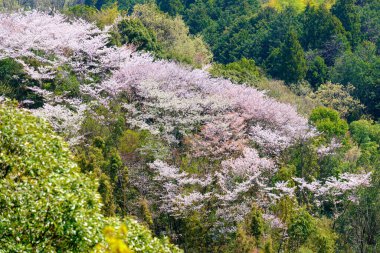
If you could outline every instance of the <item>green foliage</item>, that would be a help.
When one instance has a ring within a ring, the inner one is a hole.
[[[348,48],[347,41],[345,34],[345,30],[340,20],[335,16],[331,12],[325,8],[316,8],[308,6],[305,11],[303,15],[303,27],[301,39],[302,44],[305,50],[314,49],[320,50],[321,54],[325,60],[327,65],[332,65],[338,55],[343,52]]]
[[[296,214],[292,217],[288,231],[290,243],[292,248],[295,249],[302,245],[304,243],[305,243],[308,238],[315,232],[316,226],[312,217],[306,210],[302,209],[298,210]]]
[[[0,104],[0,163],[1,177],[0,182],[0,240],[3,250],[7,252],[86,252],[99,241],[99,229],[103,225],[100,213],[100,204],[99,197],[96,192],[96,184],[94,179],[81,173],[77,165],[73,161],[67,145],[54,134],[46,122],[36,118],[6,102],[6,104]]]
[[[159,238],[153,237],[151,231],[134,220],[129,218],[124,221],[127,229],[127,233],[126,242],[133,251],[137,253],[179,253],[184,252],[169,242],[169,240],[167,237]]]
[[[372,186],[363,191],[358,199],[359,203],[350,205],[346,209],[346,210],[335,223],[336,230],[341,234],[339,242],[341,248],[347,252],[377,252],[380,250],[379,246],[380,236],[380,225],[379,227],[380,215],[379,211],[380,209],[379,201],[380,197],[379,188],[380,186],[379,173],[378,170],[373,178]],[[379,157],[376,162],[372,161],[372,166],[379,166],[380,162]]]
[[[95,7],[99,10],[103,9],[108,8],[113,5],[117,4],[117,1],[115,0],[93,0],[97,2],[95,2]]]
[[[226,253],[228,252],[232,253],[244,253],[251,252],[256,249],[256,240],[245,230],[243,226],[238,226],[236,234],[236,237],[225,251],[221,251]]]
[[[182,241],[179,241],[183,249],[187,252],[197,252],[208,251],[206,250],[212,251],[213,241],[209,231],[209,225],[206,221],[204,216],[206,215],[199,212],[195,212],[184,221],[183,228],[181,225],[181,237]],[[212,214],[210,214],[208,218],[212,221]],[[167,223],[171,224],[170,222]]]
[[[154,223],[153,220],[152,213],[151,213],[148,201],[144,198],[143,197],[140,201],[141,209],[142,216],[145,223],[152,227]]]
[[[155,3],[155,0],[118,0],[118,5],[119,9],[124,11],[128,11],[129,14],[132,13],[133,9],[135,5],[140,4]]]
[[[216,60],[223,63],[227,63],[239,60],[243,57],[250,59],[253,59],[262,66],[265,60],[274,48],[279,48],[286,38],[287,35],[290,30],[296,30],[300,29],[300,25],[298,21],[296,13],[293,9],[288,9],[284,12],[278,13],[271,9],[262,9],[254,15],[242,15],[231,22],[229,29],[221,28],[223,33],[218,35],[216,31],[214,31],[211,38],[205,35],[205,40],[212,45],[213,52]]]
[[[210,46],[217,61],[224,64],[240,60],[244,57],[248,58],[252,58],[251,51],[255,50],[258,43],[249,37],[254,36],[254,30],[249,29],[250,24],[247,19],[256,12],[258,11],[260,4],[258,0],[248,0],[230,1],[226,0],[214,1],[198,1],[190,4],[184,15],[186,21],[189,26],[192,33],[196,32],[202,35],[205,40]]]
[[[257,240],[263,235],[264,231],[264,222],[261,211],[256,207],[254,206],[250,214],[250,226],[249,224],[250,229],[249,231],[251,235],[255,237]]]
[[[22,77],[26,74],[24,74],[22,65],[14,60],[14,59],[7,58],[5,59],[0,60],[0,72],[1,82],[7,83],[8,84],[12,86],[17,86],[19,83],[17,79]]]
[[[217,22],[213,20],[210,16],[210,11],[214,10],[216,9],[209,9],[213,7],[211,7],[211,2],[209,1],[203,1],[197,0],[186,10],[185,15],[185,19],[186,23],[189,27],[190,31],[192,34],[196,34],[211,28],[209,27],[212,27],[217,26]]]
[[[116,213],[123,215],[128,211],[127,200],[129,193],[129,187],[128,168],[124,165],[118,152],[113,147],[108,151],[104,145],[104,148],[96,147],[96,144],[85,148],[76,148],[77,156],[76,160],[83,171],[90,171],[95,173],[99,179],[99,185],[98,190],[102,197],[103,203],[105,204],[102,208],[103,214],[107,216],[112,216]]]
[[[98,191],[100,192],[104,205],[101,209],[106,216],[112,216],[116,213],[122,215],[126,213],[128,207],[127,200],[132,190],[129,185],[128,169],[123,163],[117,147],[119,140],[125,129],[125,119],[121,116],[120,106],[115,103],[110,110],[101,106],[94,108],[94,114],[88,114],[83,123],[82,131],[87,134],[87,145],[78,146],[75,151],[78,164],[83,171],[87,171],[94,172],[100,180]],[[103,117],[108,124],[100,124],[96,117]]]
[[[160,50],[160,46],[157,41],[157,37],[153,30],[146,28],[140,20],[136,18],[128,18],[123,20],[117,25],[119,34],[120,34],[120,38],[121,44],[131,44],[136,45],[138,50],[144,50],[157,52]]]
[[[76,5],[65,10],[64,13],[68,16],[72,18],[81,18],[89,22],[94,23],[100,28],[103,29],[105,26],[112,25],[119,14],[117,4],[111,0],[108,5],[103,2],[103,0],[99,0],[98,3],[100,3],[101,7],[97,9],[90,4],[84,5]]]
[[[341,116],[348,118],[354,119],[358,117],[364,109],[364,106],[360,102],[360,101],[352,97],[349,93],[353,93],[355,88],[351,85],[345,86],[338,84],[327,83],[321,85],[318,89],[315,94],[315,99],[317,99],[322,105],[335,110],[338,111]]]
[[[269,239],[269,241],[266,241],[264,247],[263,253],[274,253],[274,251],[272,247],[272,243]]]
[[[318,157],[316,153],[312,142],[302,142],[296,145],[288,150],[289,154],[284,156],[285,159],[284,162],[287,168],[280,170],[275,179],[288,176],[295,174],[298,177],[302,177],[311,180],[318,177],[320,170],[320,166],[318,162]]]
[[[75,147],[76,159],[82,171],[89,172],[94,172],[101,182],[98,189],[101,194],[104,205],[102,208],[103,214],[107,216],[133,214],[144,220],[149,224],[153,223],[152,218],[149,218],[148,212],[149,206],[141,202],[141,195],[130,182],[128,164],[144,163],[151,162],[157,159],[163,159],[167,157],[169,153],[168,149],[158,137],[154,136],[147,131],[135,131],[127,128],[123,111],[118,100],[112,103],[109,108],[101,106],[92,108],[93,112],[88,114],[84,120],[82,128],[83,134],[86,134],[86,145],[83,145]],[[104,124],[99,123],[99,117],[103,119]]]
[[[97,12],[98,12],[96,8],[88,5],[76,5],[67,9],[64,13],[68,16],[74,18],[81,18],[87,21],[91,22],[95,22],[96,21],[96,17],[95,19]]]
[[[289,181],[291,180],[294,175],[295,177],[296,169],[295,165],[291,164],[290,165],[284,166],[280,168],[279,169],[273,179],[274,182]]]
[[[22,92],[22,82],[21,84],[20,79],[22,80],[25,75],[23,72],[22,65],[14,60],[9,58],[5,59],[0,60],[0,94],[4,96],[6,96],[10,98],[16,98],[20,96]]]
[[[302,80],[306,75],[307,68],[305,56],[304,52],[297,38],[295,31],[290,31],[286,38],[284,42],[279,48],[275,48],[268,57],[267,62],[269,73],[275,77],[278,77],[282,79],[287,83],[296,83]]]
[[[170,243],[167,237],[158,238],[153,236],[151,231],[131,217],[126,217],[122,222],[117,219],[109,219],[108,224],[103,231],[103,235],[105,239],[103,242],[98,244],[94,249],[93,253],[128,253],[132,252],[137,253],[180,253],[184,251]]]
[[[206,45],[200,36],[195,36],[189,35],[189,30],[182,19],[178,16],[173,18],[159,10],[155,4],[147,4],[145,5],[136,5],[134,8],[133,17],[139,18],[147,28],[155,31],[157,36],[157,40],[162,47],[163,52],[160,56],[166,58],[174,59],[178,61],[193,65],[193,66],[200,67],[210,62],[212,56]]]
[[[138,132],[131,130],[127,130],[123,132],[123,134],[120,139],[119,149],[122,154],[125,154],[135,152],[139,147],[140,149],[143,140],[146,136],[149,133],[143,132]]]
[[[157,3],[161,10],[165,12],[171,14],[169,15],[175,16],[175,15],[183,12],[184,10],[184,3],[180,0],[158,0]]]
[[[312,246],[309,248],[313,249],[313,252],[324,253],[332,253],[336,252],[336,243],[337,235],[332,231],[331,226],[331,221],[325,218],[321,218],[323,219],[315,219],[317,224],[315,233],[310,236],[309,242]]]
[[[374,142],[380,145],[380,124],[376,123],[366,120],[358,120],[360,121],[355,121],[350,124],[350,132],[352,137],[356,142],[360,144],[364,144],[370,142]]]
[[[93,177],[85,176],[74,162],[66,144],[52,132],[51,128],[43,121],[32,116],[7,103],[0,105],[0,167],[1,171],[0,200],[0,215],[2,222],[0,226],[0,241],[3,249],[7,252],[41,251],[56,252],[89,252],[101,238],[99,229],[103,226],[104,222],[100,212],[101,205],[96,190],[96,184]],[[106,229],[104,241],[95,248],[95,252],[182,252],[165,238],[159,239],[152,236],[150,231],[133,220],[128,218],[118,231]],[[89,148],[87,156],[92,160],[86,163],[80,162],[84,170],[99,173],[99,192],[103,195],[104,191],[109,191],[113,190],[116,200],[121,200],[125,192],[118,192],[121,182],[123,163],[118,153],[112,150],[105,153],[106,144],[101,138],[97,137]],[[103,167],[107,175],[98,171],[97,166]],[[147,219],[152,224],[152,217],[147,213]],[[106,198],[105,205],[113,205]],[[117,187],[113,186],[114,182],[118,182]],[[106,160],[100,157],[105,156]],[[146,202],[143,206],[147,207]]]
[[[241,83],[252,84],[258,81],[262,78],[262,74],[260,69],[256,65],[254,60],[244,58],[239,61],[227,64],[228,65],[218,64],[214,64],[209,72],[214,76],[218,77],[222,76],[228,78],[237,83]]]
[[[106,227],[103,233],[105,238],[104,242],[98,244],[95,248],[94,253],[167,253],[181,253],[183,251],[170,243],[168,237],[158,238],[153,236],[150,230],[140,224],[135,220],[130,217],[128,217],[122,222],[115,220],[111,220],[111,225]]]
[[[105,7],[102,6],[102,7],[95,17],[97,26],[101,28],[102,29],[106,26],[114,24],[114,23],[118,16],[119,15],[118,8],[117,4],[115,3],[111,4],[111,3]]]
[[[309,6],[317,7],[321,5],[326,8],[326,7],[329,8],[336,1],[332,0],[269,0],[267,4],[270,7],[274,8],[279,11],[282,11],[287,8],[293,8],[300,12],[304,10],[305,10],[306,6],[311,5]]]
[[[41,97],[27,89],[27,86],[33,86],[36,84],[30,80],[23,70],[23,66],[14,59],[7,58],[0,60],[0,96],[4,96],[13,99],[17,99],[18,101],[29,100],[33,101],[33,104],[28,105],[32,108],[41,106],[43,102]]]
[[[352,45],[355,46],[359,43],[360,39],[360,18],[358,10],[358,7],[354,4],[358,1],[354,0],[337,0],[332,9],[332,13],[339,18],[348,34],[349,40],[350,40]]]
[[[308,60],[307,63],[308,67],[305,80],[306,79],[314,88],[316,88],[321,84],[325,83],[327,81],[328,77],[328,72],[329,70],[323,58],[319,56],[317,56],[313,58],[315,59]]]
[[[80,83],[75,75],[68,70],[63,69],[59,69],[53,81],[52,85],[50,85],[50,89],[51,89],[58,95],[66,94],[69,96],[74,97],[78,97],[80,94]]]
[[[349,51],[345,52],[336,62],[331,74],[332,78],[332,81],[346,85],[351,84],[355,87],[354,96],[360,99],[360,100],[367,108],[368,112],[375,116],[376,118],[380,117],[380,82],[378,81],[380,77],[380,58],[376,52],[376,47],[373,43],[364,41],[354,52]]]
[[[319,107],[315,109],[314,109],[310,116],[310,121],[316,126],[317,130],[329,137],[334,137],[332,136],[340,137],[344,137],[348,130],[348,125],[346,121],[341,119],[340,120],[339,114],[337,111],[324,107]]]
[[[363,40],[371,41],[373,43],[379,48],[380,44],[380,14],[379,16],[380,8],[380,1],[374,0],[376,1],[362,1],[362,5],[363,5],[359,10],[360,20],[361,24],[361,36]]]

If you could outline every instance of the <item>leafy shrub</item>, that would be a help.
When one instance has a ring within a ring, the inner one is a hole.
[[[358,120],[360,121],[355,121],[350,124],[350,130],[352,137],[357,143],[362,144],[369,142],[377,142],[380,146],[380,124],[377,123],[377,124],[367,120]]]
[[[348,125],[346,121],[341,119],[340,120],[339,114],[337,111],[324,107],[319,107],[315,109],[314,109],[310,116],[310,121],[316,126],[317,130],[321,132],[330,137],[335,136],[339,137],[343,137],[346,133],[348,130]]]
[[[183,252],[182,250],[170,243],[167,237],[161,238],[153,237],[151,231],[144,226],[139,224],[137,221],[129,217],[122,223],[113,221],[111,226],[106,227],[104,231],[105,243],[102,243],[96,246],[95,253],[107,252],[108,253],[128,253],[132,252],[139,253],[179,253]]]
[[[262,78],[262,74],[260,69],[256,65],[254,60],[250,59],[243,58],[239,61],[234,62],[226,65],[220,64],[214,64],[210,71],[211,74],[218,77],[221,76],[229,78],[233,81],[239,83],[244,83],[249,84],[257,81]]]
[[[96,182],[90,177],[84,176],[72,159],[66,143],[52,132],[51,128],[46,122],[34,117],[6,102],[6,104],[0,104],[0,167],[1,174],[0,181],[0,244],[5,252],[86,252],[98,242],[100,233],[99,229],[102,225],[102,217],[100,213],[100,199],[96,191]]]
[[[321,85],[318,89],[315,94],[315,98],[324,106],[328,107],[335,110],[339,112],[341,116],[346,117],[358,117],[364,108],[360,101],[354,98],[350,94],[355,88],[351,85],[345,86],[338,84],[327,83]]]

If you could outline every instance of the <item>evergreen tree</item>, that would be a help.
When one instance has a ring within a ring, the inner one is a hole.
[[[193,34],[199,33],[205,30],[210,27],[213,22],[212,17],[211,19],[209,11],[211,7],[209,3],[202,1],[198,0],[188,8],[185,12],[184,17],[186,22],[189,27],[190,32]]]
[[[117,26],[118,27],[118,31],[120,35],[122,44],[132,44],[136,45],[138,50],[158,51],[160,47],[159,43],[157,42],[157,38],[155,33],[150,29],[146,28],[140,20],[136,18],[130,18],[121,21]]]
[[[307,66],[304,52],[302,47],[298,40],[296,33],[294,31],[290,31],[286,37],[284,42],[279,49],[273,50],[271,54],[268,58],[269,69],[267,70],[274,76],[283,79],[287,83],[295,83],[301,80],[306,77]]]
[[[316,88],[321,84],[326,82],[328,77],[328,67],[327,67],[323,58],[317,55],[314,59],[310,59],[308,62],[308,68],[306,76],[306,80],[315,88]]]
[[[355,4],[356,0],[338,0],[332,9],[332,13],[339,18],[343,25],[345,29],[349,32],[348,36],[352,45],[354,46],[358,44],[360,40],[360,18],[358,10],[356,5]]]
[[[161,10],[168,13],[173,16],[174,16],[183,12],[184,10],[184,6],[181,0],[158,0],[157,2]]]
[[[321,54],[325,60],[327,65],[330,66],[334,63],[335,58],[342,52],[346,50],[348,46],[347,39],[345,34],[345,30],[340,20],[336,17],[328,10],[324,7],[318,8],[308,6],[304,12],[303,21],[303,33],[301,39],[302,44],[305,50],[311,49],[312,50],[316,49],[320,51]]]
[[[335,65],[332,69],[331,74],[331,78],[333,82],[340,83],[346,85],[351,84],[355,87],[354,96],[360,99],[361,102],[367,107],[367,111],[376,118],[380,118],[380,75],[379,71],[380,67],[380,57],[376,54],[377,49],[375,44],[365,41],[360,44],[354,52],[349,51],[345,52],[342,56],[337,59]]]

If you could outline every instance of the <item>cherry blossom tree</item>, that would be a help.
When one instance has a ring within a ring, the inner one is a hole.
[[[355,202],[357,190],[362,187],[366,187],[370,186],[371,182],[371,172],[367,173],[360,173],[356,174],[346,173],[341,174],[339,177],[330,177],[322,182],[318,180],[308,183],[305,179],[301,178],[295,178],[293,179],[296,183],[295,189],[300,192],[304,191],[312,193],[313,197],[312,201],[318,206],[326,202],[330,202],[334,204],[336,215],[338,215],[338,211],[337,204],[341,203],[345,199],[344,196],[346,194],[347,200]]]
[[[340,149],[338,148],[342,147],[341,143],[339,142],[334,138],[332,138],[331,142],[326,146],[322,146],[317,149],[317,153],[319,157],[323,157],[329,155],[334,155],[337,149]]]
[[[371,173],[363,173],[354,174],[350,173],[344,173],[336,177],[329,177],[323,180],[316,180],[308,182],[303,178],[293,178],[294,186],[289,186],[289,182],[278,182],[273,186],[265,188],[271,201],[276,201],[286,196],[294,197],[299,196],[306,198],[304,201],[316,207],[320,207],[325,203],[329,203],[333,205],[333,213],[336,218],[341,214],[342,208],[341,204],[346,201],[355,202],[357,201],[357,192],[362,188],[371,186]]]
[[[232,233],[235,229],[235,225],[242,220],[250,212],[252,203],[255,202],[263,206],[267,205],[267,198],[264,186],[268,184],[270,178],[276,170],[274,162],[269,159],[260,157],[255,149],[245,148],[242,156],[235,159],[224,160],[221,165],[221,169],[213,173],[209,173],[204,175],[192,175],[166,163],[161,161],[156,161],[149,166],[158,174],[154,179],[163,185],[164,191],[159,193],[161,202],[161,211],[172,214],[173,216],[184,217],[192,212],[201,210],[208,212],[215,210],[215,213],[218,218],[218,223],[214,224],[219,231],[224,231],[227,227]],[[207,209],[206,206],[213,206],[212,210]]]
[[[76,72],[88,77],[90,73],[106,73],[108,69],[114,68],[118,66],[119,62],[129,56],[130,51],[106,46],[109,35],[104,31],[99,30],[95,25],[86,22],[82,20],[71,20],[59,13],[49,14],[36,11],[29,11],[31,12],[0,13],[0,59],[7,58],[12,58],[16,59],[21,63],[28,74],[35,79],[49,79],[53,77],[57,67],[65,64],[70,66]],[[40,63],[37,67],[32,65],[25,61],[25,56],[29,59],[34,59]]]
[[[246,141],[252,141],[264,146],[263,150],[269,150],[279,152],[300,138],[309,138],[313,132],[310,128],[306,119],[299,115],[294,107],[269,98],[263,93],[253,88],[242,85],[237,85],[225,79],[211,78],[208,73],[201,70],[192,70],[174,63],[160,60],[154,60],[149,55],[133,54],[131,58],[125,61],[119,69],[114,71],[113,75],[101,84],[100,89],[115,95],[122,93],[126,94],[129,103],[124,105],[131,113],[128,118],[131,125],[149,130],[156,134],[160,133],[170,142],[180,141],[175,134],[179,132],[182,137],[197,135],[193,144],[204,144],[200,139],[213,139],[212,135],[223,136],[220,144],[231,145],[231,140],[227,141],[226,136],[239,132]],[[234,144],[235,147],[243,145]],[[241,139],[239,135],[235,138]],[[225,122],[221,124],[215,122]]]

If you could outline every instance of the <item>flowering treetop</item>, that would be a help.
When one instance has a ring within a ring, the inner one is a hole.
[[[121,49],[116,50],[114,47],[106,47],[109,35],[101,31],[94,25],[79,19],[77,20],[70,20],[61,14],[57,13],[50,15],[46,13],[35,11],[28,12],[18,12],[9,14],[3,13],[0,14],[0,59],[5,58],[14,58],[23,64],[25,69],[30,76],[35,79],[45,79],[53,77],[55,68],[64,64],[70,65],[74,71],[84,74],[89,74],[85,72],[99,73],[115,66],[120,62],[115,59],[119,60],[126,57]],[[25,56],[39,61],[41,66],[37,67],[32,66],[23,60]]]

